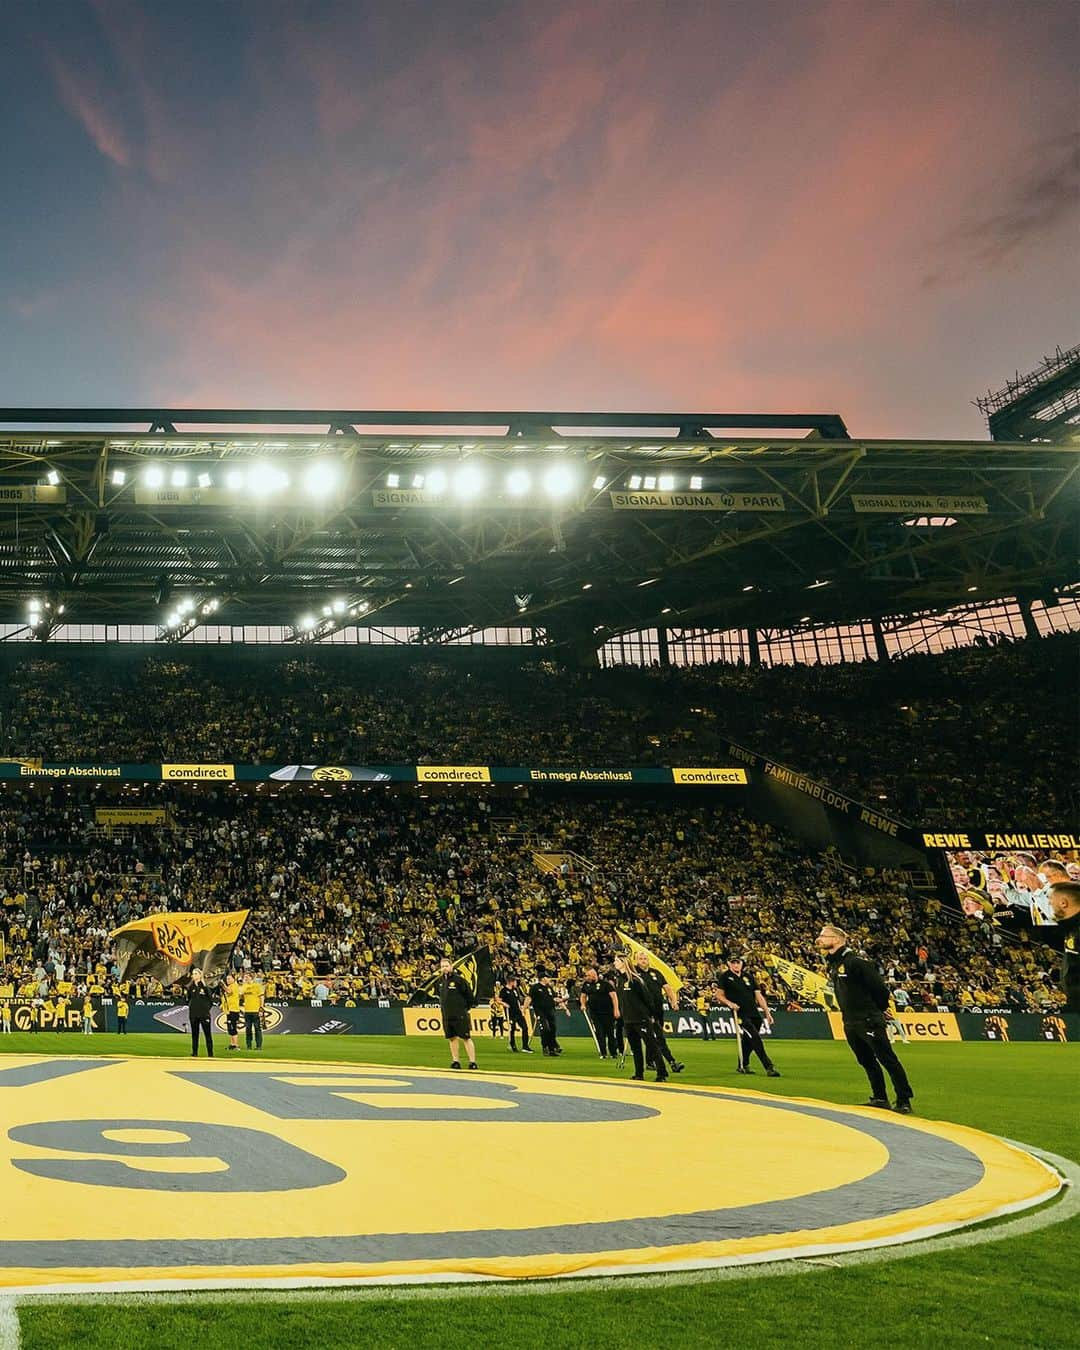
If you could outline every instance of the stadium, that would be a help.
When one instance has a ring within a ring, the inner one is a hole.
[[[1078,693],[1080,613],[1076,550],[1080,352],[1072,349],[986,402],[988,441],[859,440],[838,414],[655,413],[16,407],[0,410],[0,1169],[0,1326],[13,1345],[178,1343],[455,1345],[479,1340],[587,1345],[626,1335],[682,1343],[1067,1343],[1072,1339],[1080,1167]]]

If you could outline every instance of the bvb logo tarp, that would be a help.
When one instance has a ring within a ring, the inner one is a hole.
[[[188,1286],[209,1280],[522,1278],[765,1260],[898,1242],[1039,1203],[1057,1193],[1061,1178],[1022,1150],[965,1127],[891,1117],[880,1112],[743,1092],[528,1074],[472,1075],[326,1064],[51,1058],[12,1056],[0,1061],[0,1287],[175,1281]],[[625,1158],[634,1160],[635,1185],[597,1183],[619,1175]],[[459,1169],[432,1161],[468,1157],[467,1182]],[[732,1157],[753,1158],[754,1166],[731,1167]]]

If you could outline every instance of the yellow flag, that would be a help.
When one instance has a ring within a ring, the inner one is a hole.
[[[123,926],[110,934],[117,942],[121,979],[129,979],[147,973],[167,987],[199,968],[207,980],[212,981],[225,972],[234,946],[250,913],[246,910],[212,913],[178,912],[152,914]]]
[[[774,971],[792,991],[801,997],[830,1011],[838,1011],[838,1005],[829,980],[825,976],[780,957],[768,953],[764,958],[764,964]]]
[[[684,983],[669,965],[642,944],[621,930],[616,930],[616,935],[626,948],[631,958],[636,957],[639,952],[645,953],[651,966],[657,970],[663,975],[665,982],[677,997]]]

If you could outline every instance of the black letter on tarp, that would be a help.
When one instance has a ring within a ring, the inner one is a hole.
[[[348,1073],[291,1073],[284,1070],[274,1073],[176,1072],[176,1076],[209,1089],[282,1120],[371,1120],[509,1123],[608,1123],[644,1119],[660,1115],[656,1109],[634,1102],[545,1093],[491,1081],[438,1079],[401,1072],[374,1083],[371,1075],[357,1076],[355,1085],[348,1083]],[[416,1097],[416,1106],[395,1100],[383,1106],[353,1100],[340,1094],[350,1092],[367,1097]],[[459,1097],[461,1106],[424,1104],[428,1097]],[[484,1102],[502,1103],[493,1109]]]
[[[33,1123],[12,1127],[8,1136],[16,1143],[77,1153],[92,1153],[134,1158],[217,1159],[227,1164],[225,1170],[207,1172],[147,1171],[110,1158],[88,1159],[12,1158],[12,1166],[37,1176],[100,1186],[161,1191],[215,1193],[261,1193],[310,1189],[338,1182],[347,1175],[342,1169],[268,1133],[243,1127],[185,1121],[129,1120],[76,1120]],[[168,1130],[187,1136],[185,1141],[138,1142],[108,1139],[104,1132],[122,1130]]]

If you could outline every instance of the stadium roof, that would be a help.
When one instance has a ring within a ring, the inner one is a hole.
[[[197,622],[297,625],[297,641],[349,624],[416,626],[424,642],[506,623],[543,628],[557,641],[588,642],[652,624],[683,628],[771,627],[871,618],[1017,594],[1040,595],[1075,582],[1079,444],[859,440],[836,414],[655,414],[173,409],[31,409],[0,409],[0,623],[25,621],[31,600],[70,622],[160,624],[163,641],[179,639]]]

